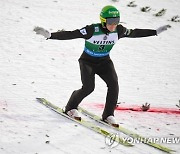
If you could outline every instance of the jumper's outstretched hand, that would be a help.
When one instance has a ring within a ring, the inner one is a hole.
[[[34,30],[36,33],[37,34],[44,36],[46,38],[50,38],[51,37],[51,33],[47,30],[41,27],[38,27],[38,26],[34,28]]]
[[[163,25],[165,26],[162,26],[156,29],[156,31],[157,35],[164,31],[165,31],[171,26],[167,25]]]

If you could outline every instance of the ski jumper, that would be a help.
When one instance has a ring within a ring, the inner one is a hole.
[[[102,119],[106,119],[109,115],[114,115],[114,111],[117,103],[119,90],[118,79],[114,66],[109,54],[111,50],[115,44],[120,38],[127,37],[132,38],[152,36],[157,35],[156,30],[146,29],[128,29],[122,26],[123,25],[118,25],[115,31],[113,32],[108,31],[107,29],[102,27],[103,26],[100,23],[89,25],[80,29],[77,29],[73,31],[64,31],[52,33],[50,39],[67,40],[72,39],[81,38],[85,39],[85,43],[84,50],[82,54],[79,59],[79,62],[81,74],[82,87],[78,90],[75,90],[72,94],[66,106],[65,112],[66,112],[72,109],[76,109],[83,99],[93,91],[95,87],[95,74],[99,75],[99,76],[106,84],[108,89],[107,90],[106,100],[105,107],[103,112]]]

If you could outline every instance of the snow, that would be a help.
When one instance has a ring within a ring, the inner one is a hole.
[[[77,29],[89,24],[99,22],[99,13],[102,7],[109,4],[116,6],[121,12],[121,20],[124,26],[130,28],[148,28],[155,29],[163,25],[168,24],[172,27],[158,36],[134,39],[121,39],[115,46],[111,52],[111,57],[114,63],[119,79],[120,91],[119,102],[125,102],[129,105],[140,105],[147,102],[156,107],[176,108],[180,98],[180,48],[179,43],[180,37],[179,33],[180,29],[179,23],[169,21],[174,15],[180,15],[180,4],[179,0],[170,0],[166,1],[162,0],[135,0],[136,8],[127,7],[128,1],[119,0],[117,3],[109,0],[100,1],[94,0],[89,1],[79,0],[74,1],[66,0],[1,0],[0,3],[0,89],[0,154],[7,154],[72,154],[77,153],[81,154],[108,153],[141,154],[161,154],[162,152],[146,145],[140,144],[136,144],[133,148],[128,148],[121,145],[112,148],[105,144],[105,138],[75,123],[64,118],[38,103],[35,98],[38,97],[44,97],[60,107],[64,107],[70,96],[72,91],[81,87],[79,67],[77,61],[82,52],[84,43],[84,39],[67,40],[69,41],[46,40],[41,36],[35,34],[33,30],[34,26],[41,26],[52,32],[62,29],[69,30]],[[126,128],[147,137],[180,137],[179,129],[180,125],[179,115],[147,112],[116,111],[115,114],[118,121]],[[82,106],[101,116],[102,110],[88,105],[94,102],[104,104],[107,89],[105,84],[97,75],[95,91],[89,96],[83,100]],[[162,144],[175,150],[175,153],[180,153],[179,144]],[[163,8],[167,9],[166,14],[160,18],[153,15]],[[146,13],[140,11],[140,7],[149,6],[153,9]],[[104,127],[113,133],[114,130]]]

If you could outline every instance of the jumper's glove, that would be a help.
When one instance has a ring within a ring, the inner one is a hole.
[[[162,26],[156,29],[156,31],[157,35],[166,30],[167,30],[168,27],[169,29],[169,25],[166,25]]]
[[[50,38],[51,37],[51,33],[47,30],[41,27],[35,27],[34,30],[36,33],[37,34],[39,34],[45,37],[46,38]]]

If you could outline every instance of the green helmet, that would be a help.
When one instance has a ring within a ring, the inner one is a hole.
[[[100,20],[103,27],[105,27],[105,25],[107,22],[106,18],[107,19],[110,18],[119,19],[115,21],[119,23],[120,17],[120,13],[118,9],[113,6],[110,5],[106,5],[108,6],[103,7],[100,14]]]

